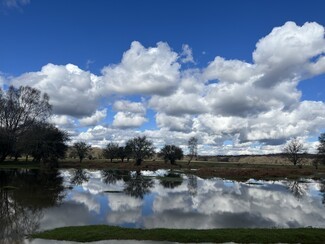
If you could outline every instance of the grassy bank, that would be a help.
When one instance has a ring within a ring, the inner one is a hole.
[[[268,180],[289,178],[291,179],[308,178],[312,178],[316,179],[325,178],[325,166],[321,165],[318,169],[310,165],[305,165],[301,168],[291,165],[286,164],[260,163],[245,163],[225,162],[203,161],[193,161],[189,166],[186,161],[178,161],[176,165],[167,164],[160,160],[152,161],[146,161],[140,166],[136,166],[133,161],[123,163],[116,161],[111,163],[109,160],[95,159],[97,160],[85,160],[81,163],[77,160],[63,160],[59,162],[59,168],[75,168],[94,169],[135,170],[147,170],[168,169],[175,169],[180,170],[185,173],[190,173],[198,176],[204,178],[218,177],[235,180],[246,180],[251,178]],[[7,161],[0,164],[0,168],[38,168],[45,166],[37,163],[21,161],[15,162],[11,161]]]
[[[17,161],[9,161],[9,160],[2,163],[0,163],[0,169],[34,169],[38,169],[40,168],[40,164],[30,161],[21,160]]]
[[[276,164],[269,161],[252,163],[234,162],[206,161],[192,161],[190,165],[188,165],[187,161],[177,161],[177,165],[172,165],[161,160],[151,161],[144,161],[141,166],[136,166],[133,161],[123,163],[116,161],[111,163],[109,160],[98,159],[96,160],[84,160],[81,164],[76,160],[64,160],[60,162],[60,168],[73,168],[102,169],[133,170],[152,170],[152,171],[160,169],[175,169],[183,171],[184,173],[188,173],[196,175],[202,178],[206,178],[217,177],[234,180],[246,180],[251,178],[269,180],[289,178],[289,179],[310,178],[318,179],[325,178],[325,165],[320,165],[318,169],[311,165],[305,165],[301,168],[287,163],[284,160],[283,164]]]
[[[224,242],[249,243],[280,243],[324,243],[325,237],[325,229],[304,228],[292,229],[219,229],[203,230],[181,229],[133,229],[102,225],[95,226],[65,227],[34,234],[30,238],[36,238],[58,240],[75,241],[84,242],[106,240],[153,240],[157,241],[188,242],[213,242],[217,243]]]
[[[190,165],[188,165],[187,161],[177,161],[176,165],[167,164],[160,160],[152,161],[146,161],[140,166],[135,166],[131,160],[129,163],[115,162],[112,163],[107,160],[86,160],[80,164],[78,161],[64,160],[60,162],[60,167],[65,168],[77,167],[93,169],[105,169],[134,170],[146,170],[169,169],[177,169],[182,171],[185,173],[190,173],[198,176],[204,178],[218,177],[223,178],[237,180],[246,180],[251,178],[268,180],[290,178],[290,179],[309,178],[313,178],[317,179],[325,177],[325,166],[321,165],[318,169],[311,165],[305,165],[301,168],[287,163],[283,160],[283,164],[276,164],[272,162],[264,161],[257,161],[256,163],[232,162],[208,161],[192,161]]]

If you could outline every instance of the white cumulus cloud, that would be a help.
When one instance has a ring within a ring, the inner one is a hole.
[[[125,51],[119,63],[106,65],[99,76],[71,64],[63,65],[48,64],[42,67],[40,71],[25,73],[18,77],[8,79],[0,78],[0,85],[5,82],[15,85],[29,85],[49,94],[54,114],[52,121],[62,127],[75,126],[75,121],[79,120],[81,126],[90,126],[80,134],[76,129],[72,140],[84,140],[97,146],[105,145],[108,140],[123,144],[126,140],[141,133],[153,140],[158,149],[165,143],[175,144],[185,147],[189,138],[194,135],[199,138],[201,153],[208,154],[221,153],[250,153],[279,152],[283,144],[294,135],[306,139],[317,136],[324,129],[325,119],[325,101],[302,101],[302,92],[298,86],[301,81],[312,83],[312,77],[325,74],[325,49],[324,26],[314,22],[299,26],[293,22],[288,22],[283,25],[275,28],[267,35],[256,41],[256,47],[252,54],[252,62],[235,59],[227,59],[217,56],[204,67],[185,68],[182,64],[187,63],[195,64],[191,48],[184,43],[182,53],[176,53],[166,42],[158,42],[154,47],[145,47],[137,41],[132,42],[130,48]],[[98,125],[106,116],[110,105],[115,113],[112,124],[107,125]],[[142,132],[136,130],[147,122],[155,121],[157,128],[153,127]]]
[[[127,112],[142,114],[144,114],[146,113],[146,109],[144,105],[142,103],[138,102],[133,102],[126,100],[118,100],[120,101],[116,101],[113,105],[113,107],[116,111]]]
[[[180,131],[189,132],[192,128],[193,121],[191,117],[192,116],[187,115],[180,117],[167,115],[163,113],[157,113],[156,116],[156,122],[158,127],[161,128],[167,128],[173,131]]]
[[[95,96],[93,89],[100,78],[89,72],[81,69],[75,65],[71,64],[63,65],[48,64],[43,66],[41,70],[37,72],[26,73],[12,80],[12,84],[17,86],[22,85],[28,85],[47,93],[50,97],[50,102],[53,106],[53,112],[56,114],[76,116],[76,117],[89,116],[95,111],[98,105],[97,96]]]
[[[114,117],[113,126],[119,128],[135,128],[139,127],[143,124],[148,121],[147,118],[140,114],[138,114],[127,112],[118,112]]]
[[[66,128],[70,128],[76,126],[74,119],[70,116],[64,115],[54,115],[50,118],[50,122],[55,124],[56,125],[60,127]]]
[[[180,71],[179,72],[180,66],[177,62],[178,54],[172,51],[168,44],[163,42],[159,42],[156,47],[145,48],[141,43],[134,41],[131,45],[130,49],[124,53],[120,64],[108,66],[102,69],[103,77],[102,81],[100,84],[101,88],[107,91],[107,93],[130,94],[147,94],[145,95],[158,94],[163,95],[170,94],[175,88],[179,79]]]
[[[86,117],[81,118],[79,121],[81,125],[88,126],[96,125],[97,124],[105,118],[106,118],[107,114],[107,109],[102,109],[104,110],[96,110],[96,111],[93,115]]]

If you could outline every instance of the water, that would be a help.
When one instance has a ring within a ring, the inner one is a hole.
[[[285,227],[289,228],[310,226],[315,227],[325,227],[325,181],[304,180],[300,181],[258,181],[252,180],[241,182],[226,180],[215,178],[206,180],[190,175],[186,175],[173,171],[159,170],[155,172],[146,171],[136,172],[105,170],[107,171],[80,170],[72,169],[48,172],[36,170],[0,170],[0,240],[6,240],[11,243],[24,237],[24,235],[36,231],[65,226],[78,225],[105,224],[138,228],[193,228],[198,229],[240,227],[257,228]]]

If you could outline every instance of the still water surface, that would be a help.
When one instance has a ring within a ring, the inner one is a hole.
[[[76,169],[46,172],[37,170],[0,170],[0,240],[19,238],[34,231],[74,225],[107,224],[128,227],[155,228],[191,228],[200,229],[238,227],[258,228],[267,227],[325,227],[325,181],[304,180],[300,181],[258,181],[252,180],[241,182],[219,179],[202,179],[192,175],[186,175],[179,172],[162,170],[134,172],[106,170],[99,171]]]

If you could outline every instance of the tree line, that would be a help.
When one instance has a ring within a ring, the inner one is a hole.
[[[48,122],[48,120],[52,114],[52,108],[49,102],[49,97],[46,93],[42,94],[39,90],[26,86],[21,86],[18,88],[11,86],[5,91],[0,88],[0,163],[4,161],[8,156],[13,157],[17,160],[20,156],[25,155],[27,160],[30,155],[35,162],[52,163],[56,163],[58,159],[64,158],[68,148],[67,143],[70,139],[68,134],[54,125]],[[128,163],[130,158],[134,159],[136,165],[141,165],[144,159],[150,157],[156,152],[152,142],[144,136],[139,136],[132,139],[128,140],[125,146],[120,146],[115,143],[109,143],[104,150],[104,157],[111,160],[119,158],[124,162],[125,158]],[[181,148],[174,145],[165,145],[159,154],[163,157],[165,161],[169,161],[173,164],[184,156]],[[91,146],[83,142],[75,142],[73,147],[81,162],[86,156]],[[197,152],[197,139],[193,138],[190,144],[190,162]]]
[[[155,149],[152,141],[148,140],[146,136],[140,136],[130,139],[126,142],[125,146],[121,146],[116,143],[108,143],[103,150],[103,157],[110,160],[112,163],[114,159],[120,159],[123,164],[125,159],[128,163],[131,158],[135,160],[135,165],[141,165],[144,159],[152,157],[155,153]],[[181,160],[184,156],[183,149],[175,145],[165,145],[158,154],[159,157],[163,158],[166,163],[169,162],[172,164],[175,164],[176,160]],[[91,147],[84,142],[80,142],[73,143],[73,151],[75,155],[79,158],[80,164],[84,158],[86,158],[90,151]],[[189,152],[190,157],[189,164],[193,158],[193,157],[197,155],[197,138],[191,138],[188,145],[190,154]]]
[[[49,97],[46,93],[42,94],[39,90],[26,86],[21,86],[18,88],[11,86],[5,91],[0,88],[0,163],[10,156],[16,159],[24,154],[27,160],[28,156],[31,156],[35,162],[52,163],[56,163],[58,159],[64,158],[68,148],[67,143],[70,139],[68,134],[47,121],[52,114],[52,108],[49,102]],[[124,146],[113,143],[107,144],[103,151],[103,156],[109,160],[118,159],[129,162],[130,157],[134,159],[136,165],[141,165],[144,159],[152,157],[155,152],[153,142],[149,140],[144,136],[139,136],[127,141]],[[305,151],[302,143],[296,139],[292,139],[283,150],[290,161],[295,165],[300,165]],[[161,157],[167,162],[175,164],[176,160],[182,159],[184,155],[183,149],[175,145],[165,145],[158,154]],[[77,142],[72,146],[81,163],[88,153],[91,146],[83,142]],[[316,167],[320,163],[325,163],[325,133],[322,133],[319,138],[317,159],[315,162]],[[198,139],[195,137],[191,137],[188,142],[188,165],[198,153]]]

